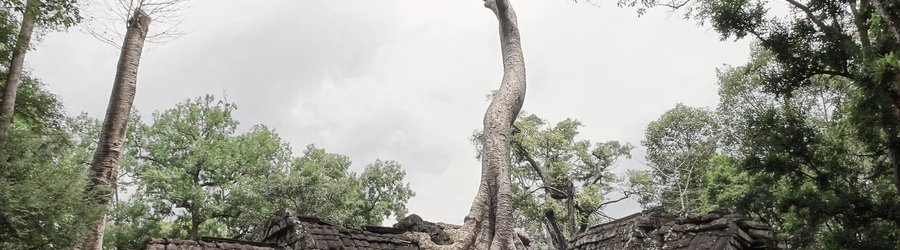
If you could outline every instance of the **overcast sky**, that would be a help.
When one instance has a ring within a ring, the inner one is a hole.
[[[375,159],[397,160],[406,168],[407,178],[417,195],[408,202],[409,211],[429,220],[460,224],[469,209],[479,181],[480,166],[468,137],[480,127],[488,92],[498,87],[502,71],[496,17],[477,0],[402,0],[260,1],[192,0],[185,9],[180,29],[185,34],[172,42],[148,45],[141,64],[135,106],[146,117],[155,110],[167,109],[184,100],[206,94],[225,95],[240,108],[235,115],[244,128],[261,123],[276,129],[298,155],[308,143],[351,157],[356,172]],[[560,0],[514,0],[526,58],[528,86],[524,109],[554,122],[570,117],[582,121],[581,138],[596,141],[617,140],[639,145],[646,125],[677,103],[713,107],[717,101],[716,69],[724,64],[739,65],[748,60],[749,42],[720,41],[715,31],[656,9],[639,18],[633,9],[617,8],[614,0],[595,0],[596,5]],[[119,51],[74,28],[68,33],[49,33],[26,59],[27,68],[47,83],[50,90],[60,96],[70,114],[85,112],[101,119],[106,108]],[[632,202],[608,208],[607,213],[617,218],[640,210]],[[634,158],[620,163],[616,171],[643,166],[643,150],[637,149]]]

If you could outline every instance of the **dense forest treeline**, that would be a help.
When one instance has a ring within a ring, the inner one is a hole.
[[[770,13],[769,3],[742,0],[666,2],[621,0],[618,4],[644,12],[650,8],[667,8],[715,29],[724,39],[751,39],[755,40],[748,63],[718,68],[719,105],[711,108],[677,104],[647,125],[642,142],[646,167],[616,175],[613,170],[620,160],[632,157],[636,145],[615,141],[593,142],[578,135],[584,125],[573,118],[553,123],[533,114],[519,113],[524,89],[524,61],[509,59],[505,73],[522,79],[504,80],[504,91],[495,93],[496,110],[515,123],[508,131],[476,131],[472,138],[479,158],[485,162],[509,159],[508,179],[501,172],[485,174],[500,184],[508,180],[513,223],[533,237],[534,249],[556,248],[593,225],[614,219],[604,214],[605,206],[632,198],[646,208],[660,207],[676,215],[694,215],[721,210],[740,213],[771,225],[783,247],[802,249],[894,249],[900,246],[900,76],[900,3],[882,0],[789,2],[791,14]],[[104,138],[104,121],[86,114],[68,115],[58,97],[48,92],[38,73],[21,70],[35,28],[39,34],[70,28],[83,20],[76,1],[4,0],[0,2],[0,63],[4,80],[2,102],[11,110],[0,109],[0,249],[64,249],[81,247],[87,237],[99,236],[106,249],[137,249],[149,237],[198,238],[202,236],[257,239],[267,218],[284,207],[345,225],[381,224],[385,219],[407,215],[406,202],[415,194],[405,179],[405,171],[399,162],[375,160],[358,173],[351,171],[349,157],[310,145],[297,152],[272,128],[256,124],[243,131],[232,115],[238,105],[210,95],[193,98],[143,117],[137,110],[112,110],[108,113],[125,114],[127,130],[118,150],[100,142],[117,142],[115,137]],[[485,2],[499,18],[504,52],[521,57],[517,22],[508,0]],[[103,149],[114,154],[111,176],[97,176],[96,157]],[[146,13],[137,5],[128,28],[147,27]],[[137,78],[137,62],[121,61],[134,66],[131,88]],[[112,196],[109,202],[96,199],[99,191]],[[487,190],[485,196],[508,197],[496,190]],[[147,30],[136,29],[142,46]],[[485,148],[500,142],[503,150]],[[110,187],[95,184],[111,180]]]
[[[277,210],[285,208],[346,225],[379,225],[388,218],[406,216],[405,202],[415,194],[404,180],[405,172],[398,162],[377,160],[367,165],[361,173],[351,172],[349,158],[312,145],[307,146],[297,157],[273,129],[258,125],[243,133],[236,132],[238,123],[231,115],[236,106],[208,95],[180,103],[175,108],[155,113],[150,124],[146,124],[135,114],[130,123],[128,143],[118,172],[119,180],[107,223],[104,244],[107,248],[138,249],[148,236],[198,239],[202,236],[255,239],[262,233],[260,228]],[[88,164],[96,145],[100,121],[85,114],[69,118],[60,112],[61,105],[41,107],[51,109],[43,123],[34,123],[18,118],[13,125],[2,153],[4,169],[1,198],[5,201],[0,212],[3,216],[3,248],[16,249],[28,246],[43,246],[51,248],[68,248],[88,226],[83,218],[96,208],[84,200]],[[24,88],[35,88],[53,103],[53,96],[30,82],[25,82]]]

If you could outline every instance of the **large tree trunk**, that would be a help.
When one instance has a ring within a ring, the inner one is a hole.
[[[882,81],[892,81],[887,90],[880,89],[870,76],[863,76],[861,81],[862,85],[874,93],[878,94],[882,100],[891,102],[893,107],[882,107],[882,130],[886,135],[887,152],[889,162],[893,171],[893,182],[896,190],[900,192],[900,139],[898,135],[897,127],[900,122],[900,74],[895,70],[882,73]],[[882,17],[892,34],[896,43],[900,46],[900,26],[897,22],[895,16],[889,12],[880,0],[874,0],[870,2],[866,0],[860,0],[859,7],[855,6],[853,1],[849,2],[850,9],[855,17],[854,21],[861,46],[863,55],[863,61],[872,61],[872,47],[869,35],[869,28],[867,21],[870,14],[867,10],[870,4]]]
[[[894,39],[900,47],[900,21],[896,20],[897,18],[894,13],[891,13],[889,6],[885,6],[882,0],[873,0],[872,3],[876,10],[878,11],[886,25],[893,35]]]
[[[498,18],[504,71],[500,87],[493,98],[485,114],[483,123],[484,127],[481,183],[477,194],[463,226],[464,236],[456,244],[456,249],[513,249],[524,248],[514,229],[511,185],[510,180],[510,141],[513,130],[512,126],[523,104],[526,88],[524,59],[521,48],[519,31],[515,13],[508,0],[485,0],[485,6],[492,10]]]
[[[11,126],[14,115],[14,109],[18,86],[21,81],[23,70],[24,59],[28,49],[35,24],[36,0],[27,0],[20,29],[14,50],[11,58],[3,92],[2,100],[0,100],[0,138],[6,135],[8,130]]]
[[[412,233],[410,234],[424,249],[489,249],[493,250],[526,249],[514,227],[510,173],[511,161],[510,152],[510,142],[513,130],[513,124],[523,104],[526,88],[524,57],[521,48],[519,31],[515,13],[508,0],[485,0],[485,6],[493,11],[498,19],[504,72],[500,87],[493,97],[484,117],[481,182],[469,213],[465,218],[463,227],[448,230],[457,239],[452,245],[446,246],[435,245],[425,233]]]
[[[889,160],[893,169],[893,180],[896,190],[900,192],[900,138],[898,138],[898,126],[900,126],[900,102],[900,73],[900,69],[895,69],[888,72],[883,72],[883,77],[885,81],[892,81],[891,87],[889,96],[893,104],[893,109],[887,110],[884,115],[888,117],[884,129],[887,134],[888,140],[887,139],[888,146]],[[879,13],[893,35],[894,40],[900,47],[900,25],[895,14],[888,9],[891,6],[885,6],[881,0],[875,0],[871,3]]]
[[[91,177],[86,192],[89,199],[101,208],[104,214],[113,193],[113,187],[117,180],[116,169],[123,150],[126,129],[135,94],[139,62],[147,33],[150,18],[138,8],[127,23],[128,29],[125,35],[118,64],[117,71],[98,145],[91,166]],[[94,222],[94,226],[84,243],[84,250],[101,250],[105,224],[105,214]]]

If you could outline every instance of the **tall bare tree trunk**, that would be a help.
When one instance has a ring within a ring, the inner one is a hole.
[[[14,115],[14,109],[17,92],[23,73],[23,66],[26,54],[28,49],[35,24],[36,0],[27,0],[20,29],[7,74],[3,91],[2,101],[0,99],[0,140],[4,137],[11,126]]]
[[[514,227],[510,173],[510,141],[513,129],[513,124],[523,104],[526,88],[524,57],[521,49],[520,36],[515,13],[508,0],[485,0],[485,6],[493,11],[498,19],[504,72],[500,87],[493,98],[485,114],[483,123],[484,127],[481,183],[477,194],[463,226],[464,236],[456,244],[457,249],[520,249],[524,247],[514,231]]]
[[[116,169],[123,150],[127,125],[135,94],[139,62],[147,33],[150,19],[142,10],[137,9],[128,21],[127,25],[128,29],[125,35],[118,64],[117,71],[98,145],[91,166],[91,179],[86,191],[88,198],[101,208],[104,214],[95,221],[93,230],[84,241],[84,250],[101,250],[105,226],[105,212],[112,195],[115,191],[113,187],[117,180]]]

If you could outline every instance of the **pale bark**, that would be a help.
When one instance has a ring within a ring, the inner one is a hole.
[[[18,89],[23,73],[23,66],[26,54],[28,49],[35,24],[36,0],[27,0],[20,29],[11,59],[4,86],[2,100],[0,100],[0,139],[6,135],[8,130],[11,126],[14,116],[14,108]]]
[[[127,124],[135,95],[139,62],[147,33],[150,18],[138,8],[127,23],[128,28],[123,43],[113,86],[97,149],[91,164],[91,176],[86,193],[91,202],[103,208],[101,211],[105,212],[112,195],[117,178],[116,172],[123,149]],[[104,232],[105,216],[101,215],[94,223],[94,227],[84,242],[84,250],[98,250],[102,248],[102,241]]]
[[[444,246],[437,245],[430,241],[425,234],[410,234],[420,245],[427,249],[503,249],[525,249],[524,243],[514,229],[514,225],[510,176],[511,159],[510,142],[513,130],[513,124],[523,104],[526,89],[524,59],[521,48],[519,32],[515,14],[508,0],[485,0],[485,6],[493,11],[498,19],[504,72],[499,89],[494,96],[485,114],[483,122],[484,127],[482,142],[483,148],[481,182],[469,213],[465,218],[463,227],[449,231],[456,241],[452,245]]]
[[[524,58],[521,48],[519,31],[515,13],[508,0],[486,0],[484,5],[494,12],[498,19],[504,72],[499,89],[493,98],[485,114],[483,123],[484,127],[481,183],[469,214],[465,219],[463,230],[466,234],[453,245],[458,249],[519,249],[524,248],[514,229],[511,185],[510,180],[510,141],[513,130],[512,126],[523,104],[526,87]]]

